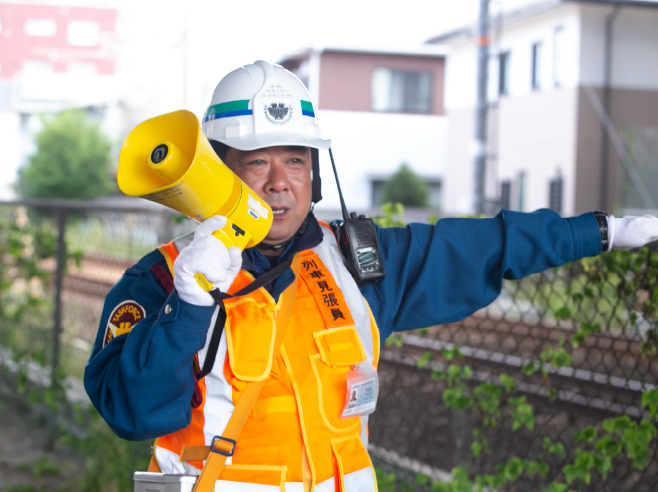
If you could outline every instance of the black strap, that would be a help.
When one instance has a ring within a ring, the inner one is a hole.
[[[221,292],[218,288],[209,292],[219,307],[219,310],[213,330],[204,362],[203,367],[197,377],[200,380],[212,371],[222,335],[223,333],[227,314],[223,302],[224,299],[241,297],[251,293],[273,281],[289,269],[294,258],[294,255],[287,260],[264,274],[260,276],[244,288],[232,295],[227,293]]]

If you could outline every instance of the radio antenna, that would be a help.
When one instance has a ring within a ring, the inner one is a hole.
[[[333,156],[332,150],[333,149],[329,148],[329,153],[332,165],[333,170],[338,191],[341,204],[342,211],[343,217],[346,221],[349,217],[349,216],[344,200],[341,188],[339,181],[335,164]]]

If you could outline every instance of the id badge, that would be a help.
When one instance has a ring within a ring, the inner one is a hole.
[[[347,383],[346,388],[346,402],[340,418],[347,418],[356,416],[367,415],[374,412],[376,405],[379,390],[378,375],[375,367],[367,365],[362,367],[354,366],[352,370],[346,374]]]

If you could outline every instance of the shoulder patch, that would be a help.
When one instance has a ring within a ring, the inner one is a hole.
[[[103,348],[113,339],[123,334],[129,333],[134,325],[145,317],[146,313],[143,307],[132,300],[128,300],[121,303],[115,307],[109,317],[103,343]]]

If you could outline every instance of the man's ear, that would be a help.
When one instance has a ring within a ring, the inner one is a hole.
[[[318,149],[310,148],[311,153],[312,165],[312,203],[318,203],[322,199],[321,186],[321,181],[319,163],[319,153]]]

